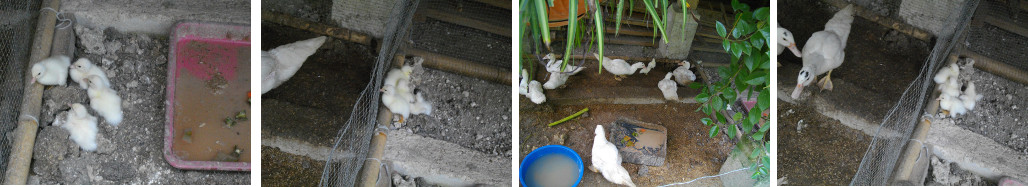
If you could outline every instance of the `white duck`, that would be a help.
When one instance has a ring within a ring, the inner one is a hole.
[[[549,78],[546,83],[543,84],[543,88],[546,89],[555,89],[564,85],[564,84],[572,74],[570,73],[550,72]]]
[[[31,68],[32,78],[30,82],[31,83],[37,82],[43,85],[66,85],[70,63],[70,57],[59,55],[47,58],[33,64]]]
[[[533,80],[531,80],[529,84],[529,92],[527,96],[533,103],[540,104],[546,101],[546,98],[543,92],[543,89],[540,82]]]
[[[690,70],[689,70],[691,65],[690,62],[684,60],[678,64],[681,65],[671,72],[674,74],[675,80],[679,85],[686,86],[690,83],[696,80],[696,75]]]
[[[522,69],[521,70],[521,81],[522,82],[518,83],[517,88],[518,94],[520,94],[522,96],[528,96],[528,70]]]
[[[850,5],[835,14],[825,25],[825,30],[813,33],[803,48],[802,56],[803,62],[803,67],[797,77],[798,82],[791,96],[795,99],[799,97],[804,87],[810,84],[816,76],[826,73],[828,73],[819,83],[822,89],[833,90],[833,85],[830,79],[831,71],[839,66],[843,63],[845,55],[844,51],[853,19],[853,7]]]
[[[265,93],[285,82],[298,71],[307,58],[316,52],[319,47],[326,41],[327,37],[322,36],[314,38],[300,41],[277,47],[269,51],[262,51],[261,55],[262,73],[262,93]]]
[[[106,85],[110,85],[110,81],[103,70],[95,65],[89,60],[85,58],[80,58],[70,65],[69,74],[73,81],[79,84],[82,89],[87,89],[88,87],[87,83],[85,82],[85,78],[92,76],[98,76]]]
[[[613,183],[626,186],[635,187],[629,172],[622,166],[622,158],[616,146],[606,140],[605,132],[601,124],[596,126],[594,140],[591,154],[592,164],[589,169],[594,172],[600,172],[606,180]]]
[[[90,115],[84,106],[78,103],[68,105],[72,108],[68,112],[66,123],[60,126],[70,133],[69,139],[79,145],[84,151],[95,151],[97,148],[97,143],[96,138],[98,133],[97,118]]]
[[[602,57],[603,61],[603,68],[607,71],[615,75],[615,79],[619,81],[628,75],[634,74],[636,70],[646,68],[646,65],[644,63],[640,62],[630,65],[627,61],[620,59],[611,59],[606,57]],[[598,59],[602,58],[598,54],[594,53],[594,57]]]
[[[651,60],[646,67],[645,67],[638,71],[643,74],[647,74],[648,76],[648,72],[654,68],[656,64],[655,59],[655,58]]]
[[[522,69],[521,74],[521,79],[519,85],[519,94],[521,95],[528,96],[529,90],[528,85],[530,80],[529,79],[528,73],[526,69]]]
[[[677,85],[676,81],[670,79],[674,75],[673,72],[668,72],[670,73],[667,73],[664,79],[658,82],[658,87],[662,92],[665,99],[670,100],[676,101],[680,99],[679,98],[677,92]]]
[[[558,60],[554,59],[554,54],[551,53],[543,57],[544,60],[548,60],[548,61],[545,66],[548,73],[549,72],[559,72],[570,73],[570,75],[572,75],[576,74],[586,68],[584,67],[571,65],[569,64],[565,65],[564,70],[565,71],[561,71],[561,66],[562,60]]]
[[[802,57],[801,53],[798,48],[794,36],[791,32],[784,28],[780,26],[775,21],[774,25],[778,28],[777,31],[778,36],[777,45],[777,55],[782,54],[786,48],[790,50],[794,55],[798,57]]]

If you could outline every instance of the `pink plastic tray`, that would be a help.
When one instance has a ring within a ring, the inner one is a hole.
[[[195,70],[197,60],[185,58],[187,54],[176,54],[176,46],[180,41],[189,40],[204,42],[211,42],[230,43],[236,46],[246,47],[250,46],[250,27],[245,25],[205,22],[181,22],[173,26],[170,37],[170,50],[168,68],[168,75],[166,111],[167,121],[165,131],[165,145],[163,150],[165,158],[173,167],[181,169],[206,170],[249,171],[251,167],[249,162],[190,161],[173,154],[172,148],[175,141],[174,112],[176,81],[181,76],[194,76],[203,79],[210,79],[212,74],[219,73],[227,78],[237,77],[235,68],[223,67],[217,68],[222,72],[207,72]],[[210,51],[222,55],[229,59],[236,59],[239,54],[222,51]],[[232,63],[225,63],[220,66],[234,66],[240,65],[233,60]],[[250,67],[237,67],[241,69]],[[250,149],[249,146],[242,149]],[[248,77],[250,75],[239,75]]]

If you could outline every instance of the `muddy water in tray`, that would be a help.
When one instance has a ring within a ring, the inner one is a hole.
[[[544,187],[568,187],[574,185],[579,175],[577,166],[574,160],[566,156],[558,154],[549,154],[551,155],[544,156],[535,161],[529,166],[529,170],[531,173],[532,180],[537,185]]]
[[[248,100],[250,88],[250,48],[248,44],[210,41],[182,40],[176,52],[178,64],[177,80],[175,84],[174,119],[175,138],[172,149],[177,156],[184,160],[201,161],[250,162],[250,113]]]

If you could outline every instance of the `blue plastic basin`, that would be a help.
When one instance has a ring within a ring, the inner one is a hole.
[[[559,154],[570,158],[574,160],[579,174],[573,186],[577,186],[580,182],[584,171],[584,165],[580,156],[573,150],[565,146],[559,145],[548,145],[536,149],[529,153],[520,164],[519,173],[519,179],[522,186],[529,187],[535,187],[534,182],[530,179],[526,179],[526,176],[530,176],[528,167],[532,165],[537,159],[553,154]],[[534,185],[527,185],[530,183]]]

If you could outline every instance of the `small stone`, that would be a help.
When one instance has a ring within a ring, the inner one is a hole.
[[[469,97],[470,93],[467,91],[463,91],[462,93],[464,96],[465,97]]]
[[[134,88],[138,86],[139,82],[135,80],[134,80],[130,82],[126,85],[129,88]]]
[[[113,62],[113,60],[106,58],[102,58],[101,61],[103,65],[108,66],[112,64]]]
[[[643,177],[645,177],[648,173],[649,172],[648,167],[644,165],[640,165],[640,167],[637,174]]]
[[[476,135],[476,140],[482,140],[484,138],[486,138],[484,137],[486,136],[480,134]]]
[[[473,107],[477,107],[478,106],[476,102],[472,102],[471,105]]]
[[[501,116],[503,120],[508,120],[509,117],[507,115],[503,115]]]

